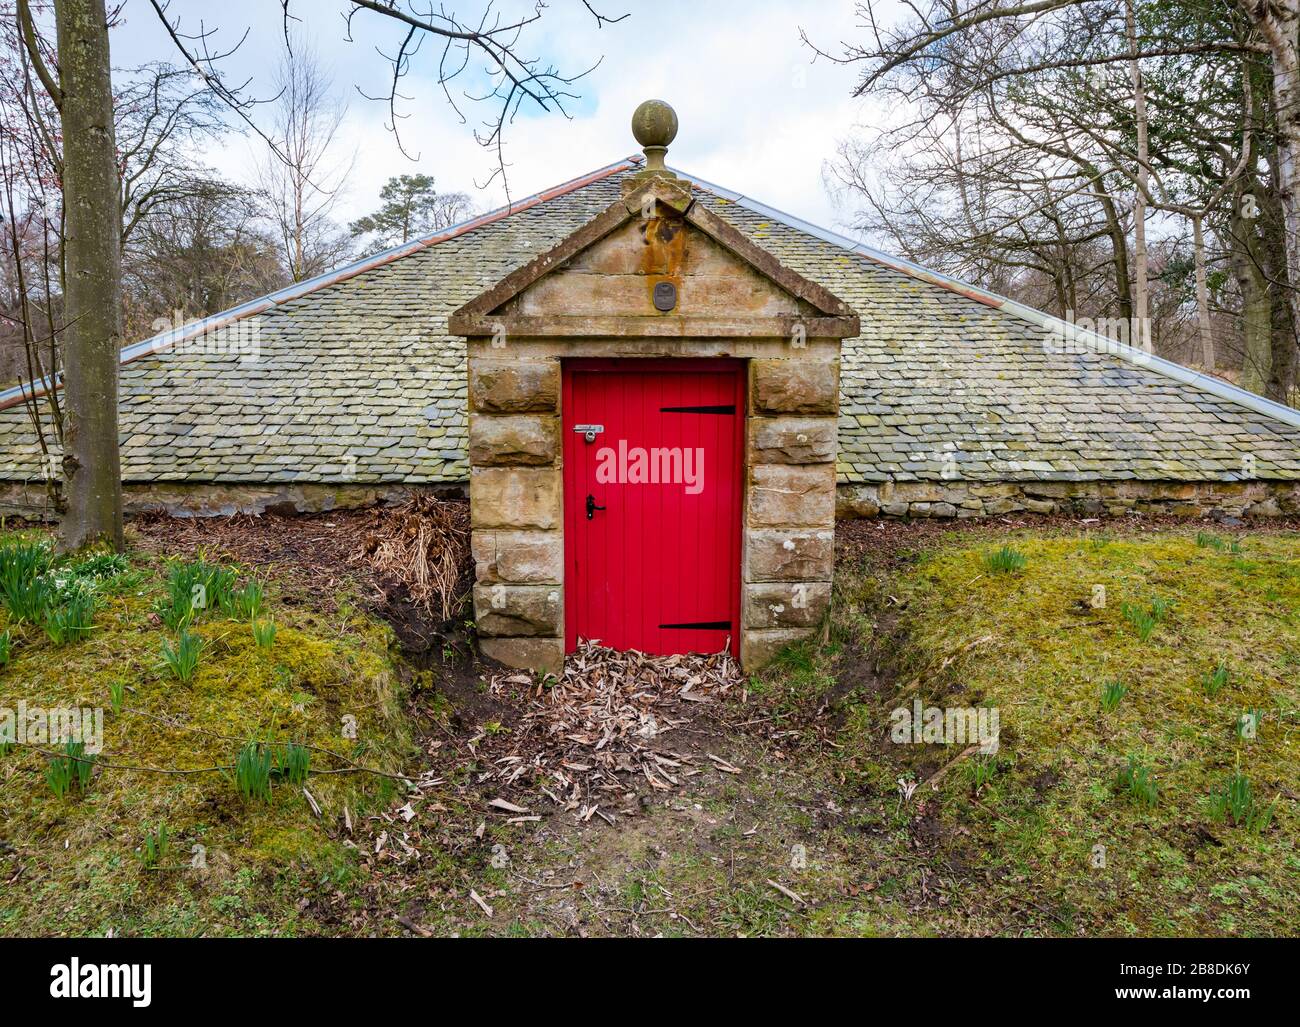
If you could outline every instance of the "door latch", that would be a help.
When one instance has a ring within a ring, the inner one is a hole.
[[[604,511],[607,507],[597,505],[593,495],[588,494],[586,498],[586,516],[588,520],[593,520],[595,511]]]
[[[593,443],[598,435],[604,432],[604,426],[595,424],[581,424],[574,426],[573,431],[583,435],[587,443]]]

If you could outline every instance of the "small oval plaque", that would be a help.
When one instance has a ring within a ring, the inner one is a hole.
[[[663,313],[673,310],[677,303],[677,289],[674,283],[667,281],[661,281],[654,286],[653,297],[655,308]]]

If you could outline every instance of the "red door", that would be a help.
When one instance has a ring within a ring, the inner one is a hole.
[[[565,362],[563,403],[565,442],[566,649],[573,652],[579,639],[656,654],[721,651],[728,643],[738,653],[744,388],[743,363],[730,360],[585,360]]]

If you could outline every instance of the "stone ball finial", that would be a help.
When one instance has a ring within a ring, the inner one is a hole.
[[[648,100],[638,106],[632,117],[632,128],[635,139],[644,147],[665,148],[671,144],[677,135],[678,127],[678,119],[675,111],[669,104],[661,100]]]

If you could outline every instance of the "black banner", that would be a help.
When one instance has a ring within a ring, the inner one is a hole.
[[[999,940],[685,941],[674,946],[664,941],[342,940],[90,940],[0,940],[0,990],[6,1011],[98,1013],[102,1009],[132,1018],[198,1011],[209,1013],[349,1012],[435,1014],[478,994],[485,1016],[556,1001],[572,1012],[663,1005],[671,1009],[687,998],[694,1014],[715,1007],[732,1015],[751,1006],[762,1012],[775,991],[812,1001],[849,1001],[880,1010],[880,1002],[905,1001],[916,1016],[935,1011],[987,1015],[1032,1001],[1040,1013],[1052,1009],[1080,1012],[1127,1007],[1168,1010],[1181,1017],[1198,1008],[1222,1018],[1248,1008],[1289,1006],[1297,991],[1295,967],[1300,948],[1295,940]]]

